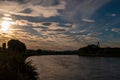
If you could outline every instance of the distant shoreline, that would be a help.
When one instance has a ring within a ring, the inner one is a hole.
[[[27,50],[26,55],[31,56],[35,56],[50,55],[75,55],[89,57],[120,57],[120,48],[80,48],[79,50],[69,51],[58,51],[44,50]]]

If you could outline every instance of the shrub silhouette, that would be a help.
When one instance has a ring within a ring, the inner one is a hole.
[[[24,53],[25,53],[26,49],[26,48],[25,44],[19,41],[20,40],[15,40],[11,39],[13,40],[8,41],[8,50],[4,52],[1,52],[0,57],[0,80],[37,80],[37,72],[35,71],[36,69],[35,67],[31,65],[31,61],[26,61],[26,57],[27,58]]]

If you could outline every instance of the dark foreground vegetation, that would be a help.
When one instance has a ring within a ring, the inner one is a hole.
[[[5,44],[3,44],[3,48],[0,49],[0,80],[37,80],[37,72],[34,70],[36,70],[35,68],[31,63],[31,61],[26,61],[27,56],[24,54],[26,50],[26,48],[25,44],[17,40],[10,40],[8,43],[8,48],[7,50]]]
[[[35,68],[31,63],[31,61],[26,61],[26,59],[30,56],[48,55],[73,55],[86,56],[90,56],[95,57],[93,56],[102,57],[100,56],[105,57],[120,57],[120,48],[102,48],[98,45],[89,45],[85,47],[78,49],[80,50],[68,51],[57,51],[43,50],[37,49],[39,50],[26,50],[26,48],[25,44],[21,42],[18,40],[11,40],[9,41],[8,42],[8,48],[6,48],[6,43],[3,43],[2,48],[0,48],[0,80],[37,80],[37,77],[38,75]]]

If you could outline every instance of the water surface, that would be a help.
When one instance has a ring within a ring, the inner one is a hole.
[[[61,55],[51,56],[51,55],[49,56],[35,56],[31,57],[32,60],[34,65],[37,67],[37,72],[38,70],[39,76],[40,78],[37,80],[120,80],[120,58],[112,58],[96,57],[81,57],[77,56],[73,55],[75,56],[70,55],[72,56],[65,55],[67,56]]]

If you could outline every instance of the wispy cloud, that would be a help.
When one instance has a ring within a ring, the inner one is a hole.
[[[117,16],[117,14],[113,14],[115,13],[111,14],[111,16]]]
[[[42,23],[44,26],[44,23],[40,22],[32,22],[25,20],[16,20],[16,25],[21,26],[32,26],[33,27],[38,26],[42,26]]]
[[[97,0],[93,0],[95,1],[91,0],[87,1],[89,0],[78,0],[80,1],[76,0],[66,0],[67,4],[67,6],[65,10],[63,11],[61,16],[63,16],[63,18],[67,20],[68,18],[68,20],[72,20],[77,17],[84,18],[82,19],[87,19],[91,18],[92,15],[100,8],[104,5],[111,1],[112,0],[103,0],[105,1]]]
[[[19,4],[18,2],[14,1],[10,1],[4,2],[6,1],[0,1],[1,2],[0,5],[1,3],[0,7],[2,7],[0,10],[0,12],[4,13],[8,13],[13,15],[28,16],[34,17],[38,16],[48,18],[54,16],[58,16],[59,14],[58,10],[64,9],[66,4],[64,1],[59,1],[59,4],[57,5],[43,6],[41,5],[42,3],[41,2],[43,1],[39,0],[35,1],[33,0],[29,0],[31,1],[27,1],[27,3],[25,3]],[[31,10],[28,12],[24,10],[29,10],[27,9]],[[41,3],[40,5],[38,3]]]
[[[116,33],[120,32],[120,28],[112,28],[111,31],[114,32],[118,32]]]
[[[80,19],[83,21],[92,23],[96,21],[95,20],[87,19]]]

